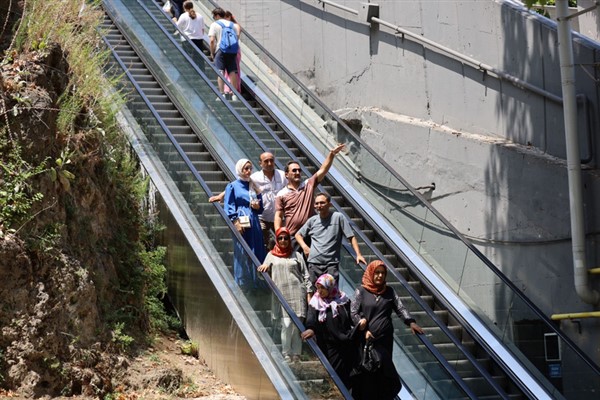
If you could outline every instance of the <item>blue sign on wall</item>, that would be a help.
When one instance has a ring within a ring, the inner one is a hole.
[[[557,363],[555,364],[548,364],[548,369],[549,377],[552,378],[561,378],[562,376],[562,371],[561,364]]]

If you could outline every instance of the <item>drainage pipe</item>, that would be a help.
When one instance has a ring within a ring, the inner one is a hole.
[[[574,62],[570,24],[568,17],[568,0],[556,0],[559,56],[560,63],[566,145],[571,225],[574,277],[575,289],[580,298],[586,303],[595,305],[600,303],[600,294],[596,291],[589,288],[588,273],[586,266],[585,234],[580,153],[577,129],[577,111],[575,87],[575,79]]]

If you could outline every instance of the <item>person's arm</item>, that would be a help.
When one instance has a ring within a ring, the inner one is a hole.
[[[276,196],[275,199],[275,208],[276,210],[274,220],[274,230],[276,233],[278,229],[283,226],[284,212],[284,205],[283,198],[280,196]]]
[[[304,238],[300,232],[298,232],[295,236],[295,238],[297,242],[302,249],[307,259],[310,253],[310,248],[309,248],[304,240]]]
[[[356,263],[358,264],[360,263],[367,264],[366,260],[365,260],[360,251],[359,245],[357,240],[355,236],[352,236],[351,241],[352,248],[353,248],[356,254]]]
[[[310,301],[310,298],[312,294],[312,283],[310,282],[310,278],[306,265],[304,258],[302,256],[299,252],[296,252],[296,258],[299,265],[300,273],[300,274],[303,278],[303,285],[305,288],[308,296],[307,297],[307,301]]]
[[[367,326],[367,321],[362,315],[361,309],[362,305],[362,294],[358,287],[355,291],[355,295],[353,300],[351,302],[351,317],[354,324],[359,326],[357,328],[361,331],[365,330]]]
[[[316,335],[314,329],[316,325],[317,317],[317,312],[315,308],[309,305],[307,311],[307,317],[305,326],[308,328],[301,334],[302,339],[305,341]]]
[[[276,211],[274,221],[274,230],[276,231],[283,226],[283,212],[281,211]]]
[[[321,166],[317,172],[315,173],[318,184],[323,180],[330,168],[336,155],[346,146],[343,144],[338,144],[335,148],[331,149],[329,153]]]
[[[210,35],[210,31],[209,33],[210,43],[210,54],[212,59],[214,59],[216,47],[216,39],[214,35]]]
[[[262,265],[261,265],[256,269],[260,272],[270,272],[273,265],[274,257],[270,251],[265,258],[265,259]]]
[[[413,334],[423,334],[424,332],[422,328],[417,324],[414,318],[410,314],[407,308],[403,304],[401,300],[394,290],[393,296],[394,294],[394,300],[393,304],[394,310],[398,316],[403,319],[406,325],[409,326]],[[387,289],[390,290],[390,288]]]

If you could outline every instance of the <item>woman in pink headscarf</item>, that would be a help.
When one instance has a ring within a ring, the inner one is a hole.
[[[340,378],[349,390],[353,388],[350,373],[357,360],[358,348],[354,336],[355,330],[352,325],[350,310],[350,300],[345,293],[339,290],[333,276],[329,274],[322,274],[315,283],[316,291],[309,303],[306,325],[307,330],[302,333],[302,338],[306,340],[316,335],[318,346],[326,356]]]

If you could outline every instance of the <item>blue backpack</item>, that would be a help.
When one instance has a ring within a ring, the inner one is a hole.
[[[219,46],[219,50],[223,53],[237,54],[239,49],[238,38],[234,28],[234,23],[231,23],[227,26],[220,21],[216,21],[222,28],[221,38]]]

